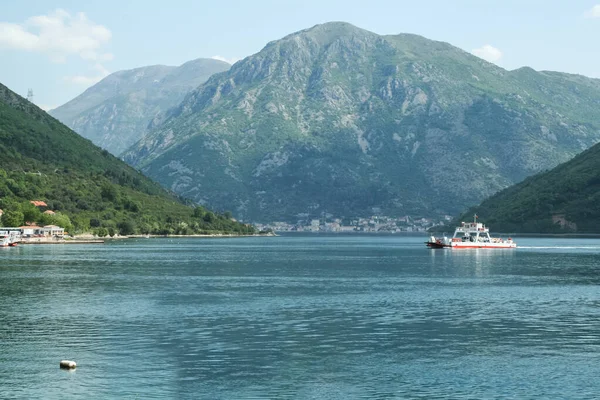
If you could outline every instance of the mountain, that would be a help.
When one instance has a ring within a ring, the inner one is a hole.
[[[600,140],[600,122],[596,117],[600,101],[600,80],[553,72],[537,72],[527,67],[510,72],[448,44],[409,34],[381,36],[345,23],[326,23],[269,43],[258,53],[236,63],[228,72],[215,75],[192,92],[143,138],[122,155],[125,160],[170,189],[203,204],[230,210],[242,218],[266,221],[296,219],[298,214],[347,216],[363,216],[372,214],[425,216],[455,214],[522,179],[567,160]]]
[[[253,228],[232,221],[229,215],[218,215],[201,207],[191,207],[179,198],[169,193],[134,169],[77,134],[37,107],[0,84],[0,204],[3,226],[19,226],[26,222],[35,222],[43,224],[56,224],[66,228],[71,232],[94,231],[100,235],[118,232],[122,234],[145,233],[163,234],[168,233],[230,232],[251,233]],[[37,201],[55,213],[44,213],[31,201]]]
[[[589,233],[600,233],[600,144],[597,144],[569,161],[558,166],[551,170],[533,176],[490,197],[461,216],[463,220],[476,213],[488,224],[496,230],[503,232],[528,233],[562,233],[566,232]]]
[[[228,70],[230,65],[222,61],[211,59],[196,59],[177,67],[157,65],[116,72],[108,76],[69,102],[49,112],[53,116],[83,136],[116,155],[140,139],[152,121],[159,120],[162,113],[179,104],[187,93],[206,81],[211,75]]]

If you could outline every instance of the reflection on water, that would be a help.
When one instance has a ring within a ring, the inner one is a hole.
[[[431,273],[481,277],[497,273],[499,268],[505,265],[512,263],[517,249],[429,249],[429,253],[432,267]]]
[[[97,246],[24,246],[4,252],[0,265],[0,392],[7,398],[330,398],[593,398],[600,388],[596,378],[600,371],[597,324],[600,314],[599,246],[591,239],[519,239],[522,249],[431,250],[424,247],[422,238],[383,236],[284,236],[275,238],[226,239],[132,240]],[[58,369],[59,359],[75,359],[79,366],[73,373]]]

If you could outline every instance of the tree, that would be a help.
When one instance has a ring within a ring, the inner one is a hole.
[[[105,183],[104,185],[103,183],[101,190],[101,194],[102,198],[111,202],[115,202],[118,197],[118,193],[116,188],[115,185],[113,185],[109,183]]]
[[[49,210],[50,209],[56,211],[60,211],[64,209],[64,205],[61,201],[57,200],[52,200],[54,201],[47,202]]]
[[[90,227],[89,223],[89,219],[85,216],[80,214],[74,214],[76,215],[72,215],[71,220],[72,229],[76,231],[87,231]],[[68,228],[67,231],[69,231],[70,232]]]
[[[29,222],[37,222],[40,218],[42,214],[40,210],[37,207],[30,203],[24,203],[21,207],[21,209],[23,213],[24,221]]]
[[[72,230],[72,224],[70,218],[65,214],[60,213],[52,214],[42,214],[39,220],[40,224],[45,225],[56,225],[61,227],[68,231]]]
[[[214,213],[209,211],[209,212],[206,213],[203,218],[205,222],[210,223],[212,223],[214,221],[215,217]]]
[[[138,224],[138,226],[139,232],[142,234],[149,234],[151,230],[151,226],[147,223],[146,222],[142,222]]]
[[[197,206],[199,207],[195,207],[193,211],[193,217],[196,218],[201,218],[204,216],[205,210],[202,208],[204,207]]]
[[[190,231],[187,223],[185,222],[179,222],[176,227],[175,230],[176,233],[180,235],[186,235],[190,233]]]
[[[7,211],[2,215],[2,219],[1,219],[3,226],[8,227],[15,227],[22,226],[24,222],[24,216],[22,212],[13,210],[11,211]]]
[[[103,227],[99,227],[101,228],[96,229],[96,235],[100,237],[104,237],[108,235],[108,230],[105,228]]]
[[[141,207],[139,203],[131,200],[132,199],[126,199],[124,202],[124,207],[125,209],[135,213],[139,212],[141,209]]]
[[[82,199],[78,199],[75,206],[81,210],[88,210],[91,208],[88,203],[84,200]]]
[[[6,197],[2,197],[1,199],[0,197],[0,208],[6,211],[7,210],[12,209],[16,209],[19,207],[18,205],[13,198]]]
[[[132,221],[127,220],[121,222],[117,225],[119,229],[119,234],[124,236],[131,235],[135,234],[135,226]]]

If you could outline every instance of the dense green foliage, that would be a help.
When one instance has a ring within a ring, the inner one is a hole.
[[[89,139],[97,145],[117,155],[141,138],[149,124],[160,120],[160,115],[181,102],[187,93],[206,81],[211,75],[228,70],[230,65],[222,61],[211,59],[196,59],[177,67],[157,65],[116,72],[108,76],[71,101],[49,112],[53,116],[84,137]]]
[[[182,234],[232,232],[245,234],[254,232],[252,227],[233,221],[229,215],[218,215],[202,207],[192,207],[181,199],[169,193],[134,169],[75,133],[34,105],[0,85],[0,207],[4,212],[2,223],[9,226],[19,226],[26,222],[59,225],[73,232],[94,231],[100,234]],[[43,200],[48,206],[41,209],[30,204],[31,200]],[[42,214],[45,208],[55,211],[55,215]]]
[[[381,36],[344,23],[328,23],[286,36],[268,44],[262,51],[236,63],[229,71],[215,75],[191,93],[166,118],[125,154],[125,160],[173,191],[220,210],[230,209],[238,217],[263,221],[297,220],[299,214],[349,216],[364,216],[379,212],[389,216],[455,214],[504,188],[569,159],[600,140],[600,123],[596,115],[600,104],[600,80],[524,68],[509,72],[448,44],[412,35]]]
[[[549,171],[527,178],[522,182],[504,190],[484,201],[478,206],[471,209],[462,216],[463,220],[474,213],[478,214],[495,230],[506,232],[547,233],[575,232],[584,233],[600,233],[600,143],[580,154],[573,159]]]

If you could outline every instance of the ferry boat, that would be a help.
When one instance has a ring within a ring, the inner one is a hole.
[[[462,222],[460,226],[456,227],[453,237],[449,238],[445,237],[441,238],[431,236],[427,242],[425,242],[428,247],[433,248],[472,249],[483,248],[501,249],[512,248],[517,248],[516,243],[510,237],[506,240],[499,238],[490,237],[489,230],[483,223],[476,222],[478,218],[475,214],[473,223],[467,222]]]

